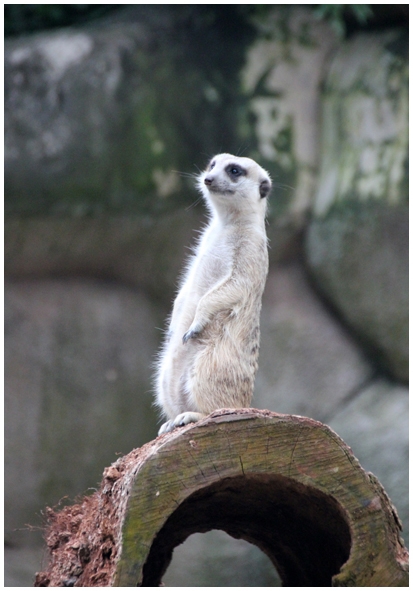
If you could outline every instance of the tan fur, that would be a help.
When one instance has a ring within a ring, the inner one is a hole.
[[[271,188],[270,176],[254,160],[222,154],[213,158],[205,171],[198,176],[198,184],[211,214],[210,219],[189,262],[171,314],[168,335],[159,357],[156,385],[156,402],[170,420],[160,428],[161,433],[196,420],[217,409],[225,407],[240,408],[250,406],[258,363],[261,300],[268,270],[267,238],[265,230],[266,198]]]

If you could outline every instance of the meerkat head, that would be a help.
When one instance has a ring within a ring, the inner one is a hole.
[[[270,193],[272,184],[269,174],[252,159],[243,157],[238,157],[228,154],[220,154],[211,159],[205,171],[198,176],[198,186],[210,206],[222,213],[233,212],[260,212],[265,216],[267,204],[267,198]]]

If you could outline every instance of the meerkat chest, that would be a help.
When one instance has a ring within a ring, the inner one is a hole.
[[[233,262],[233,247],[224,236],[218,236],[214,237],[210,236],[209,239],[205,240],[201,245],[194,262],[194,268],[193,279],[194,287],[200,294],[204,293],[224,277],[230,273]]]

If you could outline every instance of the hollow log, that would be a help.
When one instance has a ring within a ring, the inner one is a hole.
[[[350,449],[329,427],[309,418],[250,409],[221,409],[203,420],[164,435],[121,458],[105,470],[100,491],[58,512],[49,509],[46,539],[51,555],[48,571],[37,573],[35,586],[159,586],[172,557],[173,549],[193,533],[219,529],[256,545],[270,557],[285,586],[408,586],[408,553],[400,537],[401,525],[395,509],[380,483],[373,475],[364,471]]]

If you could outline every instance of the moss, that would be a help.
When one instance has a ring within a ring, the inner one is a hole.
[[[168,199],[158,196],[154,173],[174,170],[191,173],[196,165],[202,167],[209,156],[220,151],[236,152],[240,146],[236,130],[239,109],[244,98],[239,96],[239,73],[242,67],[246,48],[256,33],[241,10],[229,5],[214,7],[199,5],[136,7],[134,17],[146,35],[124,24],[125,46],[110,51],[111,30],[97,28],[87,31],[94,43],[94,51],[89,60],[67,75],[65,90],[69,96],[63,96],[60,107],[73,136],[68,145],[52,165],[46,158],[32,162],[29,157],[6,175],[6,213],[29,215],[45,213],[83,216],[104,213],[156,213],[178,208],[180,204],[193,202],[195,193],[188,193],[177,186]],[[118,85],[113,95],[106,95],[99,60],[118,61]],[[57,114],[47,112],[52,107],[42,100],[38,106],[43,117],[58,121]],[[28,149],[17,120],[13,133],[24,151]],[[43,68],[44,85],[52,92],[54,83]],[[98,123],[82,120],[94,109]],[[36,90],[34,81],[27,94]],[[70,108],[66,111],[65,103],[73,106],[69,117]],[[80,117],[76,120],[72,117],[77,111]],[[28,108],[26,117],[33,117]]]

